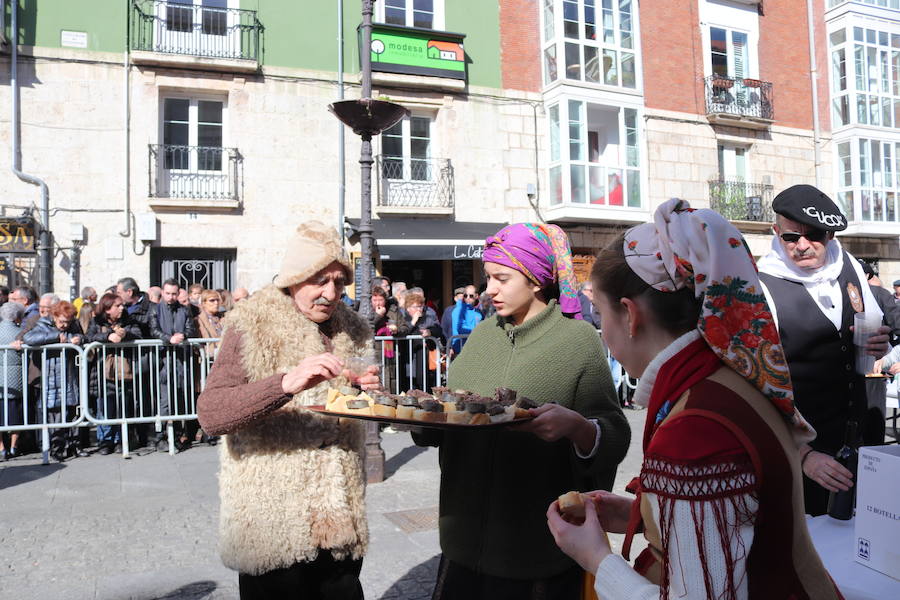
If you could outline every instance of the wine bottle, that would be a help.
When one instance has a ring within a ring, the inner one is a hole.
[[[838,520],[847,520],[852,519],[856,493],[856,483],[858,456],[856,435],[857,431],[857,422],[850,420],[846,425],[844,441],[842,447],[835,456],[835,460],[853,474],[853,483],[850,489],[830,493],[827,510],[828,515]]]

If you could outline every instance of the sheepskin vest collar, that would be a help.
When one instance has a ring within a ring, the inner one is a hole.
[[[226,436],[220,452],[220,552],[225,565],[242,573],[257,574],[315,559],[320,550],[329,550],[336,559],[363,557],[368,541],[364,496],[365,478],[363,464],[364,433],[360,421],[321,416],[306,410],[304,406],[324,403],[329,386],[348,383],[342,377],[301,392],[277,411]],[[238,329],[242,336],[242,367],[250,383],[291,369],[305,358],[327,351],[320,328],[295,309],[292,299],[271,285],[238,305],[226,318],[225,327]],[[357,314],[340,302],[327,325],[332,353],[343,358],[371,353],[371,329]]]

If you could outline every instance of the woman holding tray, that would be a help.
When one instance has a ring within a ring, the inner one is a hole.
[[[553,224],[512,224],[486,240],[483,257],[488,293],[497,313],[479,324],[449,369],[448,387],[491,397],[499,387],[509,388],[537,403],[533,420],[523,425],[477,431],[432,431],[414,434],[417,444],[440,446],[441,481],[439,530],[442,556],[433,599],[580,599],[583,570],[558,549],[542,521],[548,502],[570,489],[610,489],[630,441],[630,428],[618,404],[599,335],[581,320],[566,233]]]
[[[603,325],[603,337],[618,360],[641,381],[633,399],[648,408],[643,438],[644,460],[640,475],[631,485],[637,493],[635,500],[599,491],[593,494],[584,525],[578,526],[564,522],[554,501],[547,512],[549,527],[561,548],[596,576],[595,591],[603,600],[675,598],[813,598],[827,600],[841,597],[813,548],[804,517],[800,446],[816,435],[794,407],[791,383],[779,335],[761,288],[752,256],[738,230],[713,210],[691,210],[687,203],[674,198],[657,209],[654,222],[632,228],[601,253],[591,275]],[[627,558],[633,533],[642,529],[650,545],[636,560],[634,568],[611,551],[602,530],[627,534],[622,554]]]

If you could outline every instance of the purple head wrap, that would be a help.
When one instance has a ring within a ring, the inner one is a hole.
[[[557,225],[530,223],[517,223],[508,226],[486,239],[482,260],[499,264],[519,271],[537,286],[545,287],[554,283],[558,284],[560,295],[559,304],[562,312],[568,316],[581,319],[581,308],[577,296],[571,252],[567,235]]]

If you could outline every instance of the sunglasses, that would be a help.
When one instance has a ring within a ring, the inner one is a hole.
[[[476,294],[464,294],[464,297],[467,298],[476,298],[479,296]]]
[[[797,243],[801,237],[805,237],[810,242],[823,242],[827,237],[829,232],[822,230],[816,229],[812,229],[804,233],[786,232],[780,234],[781,239],[788,243]]]

